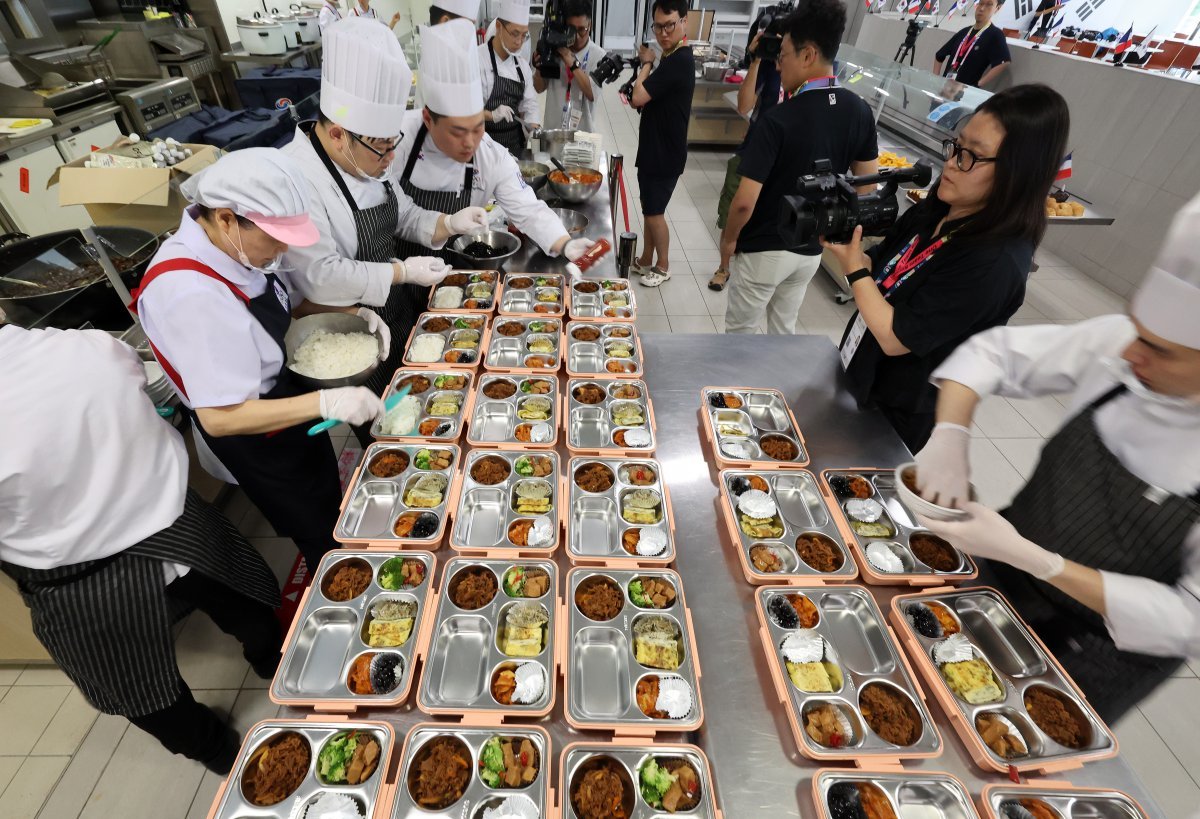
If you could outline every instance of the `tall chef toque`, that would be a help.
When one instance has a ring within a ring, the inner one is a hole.
[[[526,26],[529,24],[529,4],[528,0],[502,0],[499,4],[497,16],[500,20],[506,21],[512,24]]]
[[[477,22],[480,6],[480,0],[439,0],[432,4],[458,17],[470,20],[472,23]]]
[[[348,17],[325,28],[322,42],[323,54],[320,110],[333,122],[360,136],[379,138],[394,138],[400,134],[412,83],[412,74],[398,40],[386,26],[380,26],[376,20],[360,17]]]
[[[436,114],[452,117],[463,117],[476,115],[484,111],[478,51],[473,24],[467,20],[459,19],[431,27],[421,26],[421,54],[419,66],[419,78],[426,107]]]
[[[1131,310],[1133,316],[1152,333],[1168,341],[1193,349],[1200,349],[1200,194],[1181,209],[1174,219],[1155,262],[1133,296]]]

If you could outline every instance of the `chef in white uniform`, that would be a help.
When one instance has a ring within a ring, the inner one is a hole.
[[[420,208],[388,176],[410,95],[412,74],[397,39],[386,29],[364,18],[350,18],[333,25],[324,35],[320,119],[299,125],[292,141],[281,150],[301,167],[308,182],[311,217],[320,237],[312,246],[290,248],[286,261],[294,268],[290,279],[303,297],[314,303],[341,306],[363,304],[378,307],[395,341],[388,359],[376,371],[366,385],[380,395],[400,364],[404,343],[417,317],[428,305],[428,286],[439,282],[449,270],[442,259],[427,255],[453,235],[487,227],[487,214],[482,208],[466,206],[449,215]],[[407,253],[397,251],[397,237],[409,240]]]
[[[523,44],[517,53],[528,63],[531,63],[532,57],[532,38],[526,38]],[[498,22],[499,18],[494,18],[489,24],[484,35],[484,42],[486,42],[496,35],[498,28]]]
[[[430,6],[430,25],[435,26],[456,19],[467,19],[473,24],[477,23],[480,7],[480,0],[439,0]]]
[[[323,37],[327,27],[338,21],[343,19],[344,15],[338,0],[324,0],[320,8],[318,16],[318,25]]]
[[[354,0],[350,8],[349,16],[381,21],[375,9],[370,7],[370,0]],[[388,25],[389,28],[394,28],[401,18],[400,12],[395,12]]]
[[[133,350],[104,331],[29,330],[5,323],[0,310],[0,538],[0,569],[13,578],[30,610],[35,635],[96,710],[127,717],[171,751],[199,761],[222,776],[228,772],[239,746],[237,734],[213,711],[194,699],[175,662],[168,597],[204,610],[222,630],[238,638],[257,676],[270,680],[278,665],[282,635],[273,610],[279,603],[279,586],[264,561],[224,516],[187,488],[188,459],[181,436],[158,416],[145,391],[145,370]]]
[[[918,488],[927,499],[964,508],[972,517],[962,522],[921,521],[968,553],[988,559],[1003,593],[1044,641],[1109,725],[1167,679],[1186,657],[1200,658],[1200,195],[1178,213],[1157,260],[1134,295],[1129,315],[1110,315],[1070,325],[1000,327],[982,333],[961,346],[932,376],[940,385],[936,430],[918,457]],[[1070,418],[1045,445],[1033,476],[1005,511],[998,513],[967,499],[969,426],[982,396],[1025,397],[1070,392]]]
[[[526,147],[525,132],[540,127],[540,108],[532,68],[519,52],[529,39],[529,0],[500,0],[495,35],[486,38],[484,43],[478,46],[486,128],[486,133],[519,158]]]
[[[517,162],[507,150],[484,133],[484,104],[479,66],[480,57],[470,22],[457,20],[432,27],[423,27],[419,81],[424,90],[424,109],[406,114],[401,142],[392,168],[403,190],[421,207],[450,213],[472,205],[481,206],[495,200],[513,224],[547,254],[575,261],[593,244],[589,239],[571,239],[561,222],[522,179]],[[401,243],[399,255],[416,254],[423,250],[418,244]]]

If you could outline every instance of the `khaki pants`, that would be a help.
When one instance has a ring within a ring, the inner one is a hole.
[[[766,251],[734,254],[730,267],[731,274],[726,316],[726,333],[756,333],[765,311],[768,334],[795,334],[798,320],[798,311],[804,299],[807,287],[820,265],[821,257],[801,255],[787,251]]]
[[[723,230],[726,225],[729,208],[740,184],[741,178],[739,171],[741,159],[740,155],[735,154],[728,160],[726,173],[718,204],[717,227]]]

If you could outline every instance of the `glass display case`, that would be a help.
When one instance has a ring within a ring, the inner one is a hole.
[[[934,156],[940,155],[942,141],[956,134],[966,118],[985,100],[991,96],[991,92],[959,83],[843,43],[838,50],[837,73],[840,84],[855,92],[867,102],[875,113],[877,124]]]

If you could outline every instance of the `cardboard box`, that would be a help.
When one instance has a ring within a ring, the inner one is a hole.
[[[178,190],[179,183],[217,161],[221,154],[220,149],[202,144],[183,144],[194,153],[174,167],[165,168],[84,168],[85,157],[60,167],[49,179],[47,186],[59,185],[59,205],[83,205],[96,225],[137,227],[159,233],[178,227],[183,210],[188,204]],[[125,139],[103,150],[113,149],[130,143]]]

